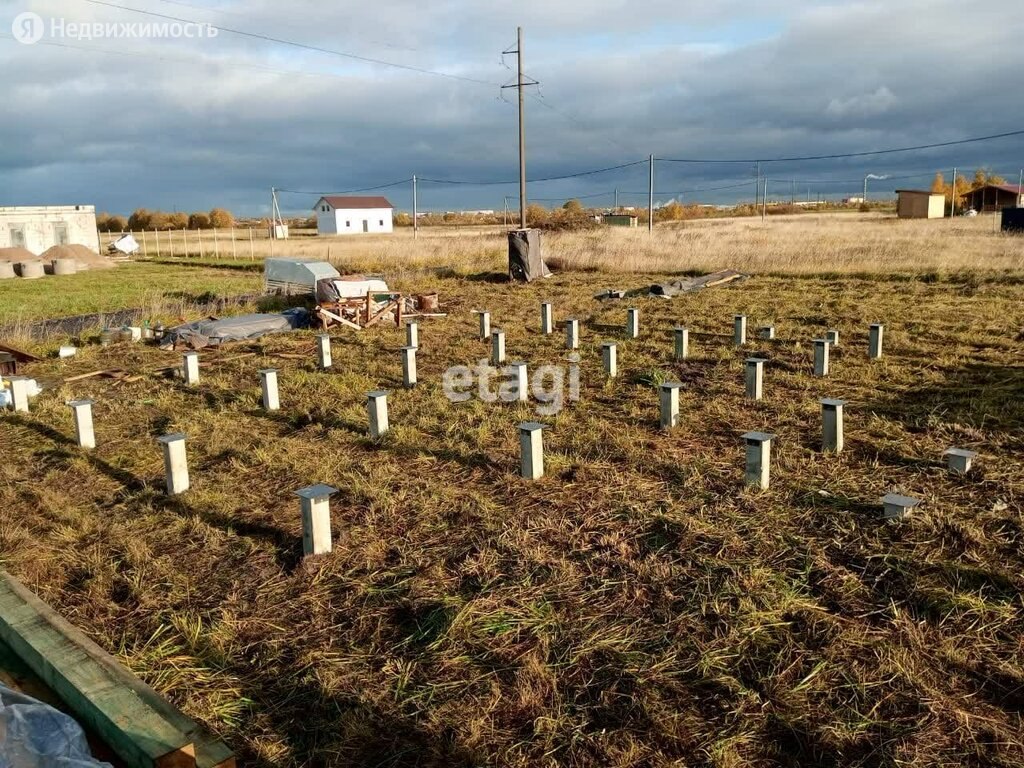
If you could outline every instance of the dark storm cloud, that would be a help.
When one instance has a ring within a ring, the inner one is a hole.
[[[494,87],[514,76],[501,62],[500,51],[512,42],[517,21],[527,27],[527,67],[544,85],[527,101],[531,178],[640,160],[652,152],[661,157],[779,157],[909,145],[1015,129],[1022,124],[1024,105],[1011,95],[1024,64],[1024,17],[1016,0],[1002,0],[982,6],[944,0],[907,0],[795,4],[722,2],[541,2],[532,0],[513,6],[467,2],[348,4],[219,3],[220,13],[165,0],[111,0],[124,5],[261,33],[494,83],[481,85],[381,67],[222,33],[213,40],[63,40],[27,46],[0,37],[0,98],[6,106],[0,129],[0,204],[88,202],[123,212],[137,206],[196,209],[222,204],[253,214],[266,208],[270,186],[313,191],[344,190],[406,178],[515,179],[516,168],[514,93]],[[771,177],[857,179],[867,172],[902,174],[987,164],[1008,174],[1024,163],[1020,139],[910,155],[769,167]],[[657,167],[660,194],[750,180],[751,167],[667,165]],[[646,169],[642,166],[612,174],[531,186],[533,198],[644,190]],[[70,0],[63,2],[0,2],[2,25],[26,8],[70,20],[145,21],[146,17]],[[424,184],[422,197],[427,207],[498,207],[516,187],[442,187]],[[307,196],[287,195],[284,207],[302,210],[313,202]],[[404,186],[386,192],[398,206],[408,206],[409,190]],[[702,195],[709,200],[726,200],[751,193],[744,189]],[[849,184],[821,189],[852,192]]]

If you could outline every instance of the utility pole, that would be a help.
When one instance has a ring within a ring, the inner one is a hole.
[[[653,234],[654,214],[654,190],[655,168],[655,155],[652,153],[649,160],[650,165],[649,180],[649,234]]]
[[[760,194],[761,174],[759,160],[755,165],[755,200],[754,205],[756,210],[760,202],[759,198]]]
[[[502,199],[504,200],[503,219],[503,224],[507,229],[508,223],[508,215],[509,211],[508,206],[508,197],[507,195]]]
[[[767,202],[768,186],[768,179],[766,176],[764,179],[764,190],[762,202],[762,222],[764,222],[766,217]]]
[[[412,178],[412,197],[413,217],[414,239],[418,239],[418,210],[417,187],[417,178],[415,173]]]
[[[1024,192],[1024,169],[1021,169],[1019,179],[1017,198],[1015,207],[1021,207],[1021,197]]]
[[[527,196],[526,183],[526,153],[525,130],[525,87],[531,85],[538,85],[539,83],[531,78],[524,77],[523,68],[523,34],[522,27],[517,27],[517,42],[514,50],[505,50],[505,54],[515,53],[517,57],[517,83],[501,86],[505,88],[515,87],[518,91],[519,137],[519,192],[520,214],[520,228],[525,229],[527,224],[526,217]]]
[[[956,205],[956,192],[957,168],[954,167],[952,176],[951,197],[951,218],[955,217]]]
[[[867,174],[864,179],[863,184],[862,202],[866,203],[868,199],[868,180],[869,176]]]
[[[619,192],[618,188],[615,188],[614,193],[614,208],[616,212],[618,212],[619,204]]]

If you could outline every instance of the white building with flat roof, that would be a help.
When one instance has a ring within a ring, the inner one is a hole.
[[[40,255],[54,245],[83,245],[99,253],[99,237],[97,229],[95,207],[90,205],[74,205],[70,206],[22,206],[0,207],[0,248],[17,247],[26,249],[36,255]]]
[[[317,220],[318,235],[342,235],[372,233],[391,233],[393,229],[393,217],[394,207],[386,198],[378,196],[324,196],[319,200],[314,208]]]

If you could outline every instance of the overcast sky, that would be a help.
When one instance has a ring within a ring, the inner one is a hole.
[[[526,72],[542,84],[526,98],[530,179],[641,161],[652,153],[661,158],[767,158],[862,151],[946,141],[1023,129],[1024,5],[1021,0],[835,0],[831,2],[780,0],[521,0],[517,4],[459,0],[384,0],[376,3],[182,0],[0,0],[0,205],[85,203],[124,214],[136,207],[194,210],[226,205],[240,215],[265,213],[272,187],[312,192],[340,192],[410,178],[491,181],[518,177],[515,92],[498,87],[514,80],[515,57],[500,54],[514,45],[516,24],[525,27]],[[1024,160],[1024,136],[990,142],[874,158],[766,165],[771,194],[804,196],[856,194],[866,173],[922,177],[870,182],[877,195],[898,187],[928,186],[934,170],[987,165],[1015,181]],[[657,198],[726,202],[753,197],[753,165],[657,164]],[[593,195],[592,204],[610,204],[616,187],[625,201],[642,203],[648,167],[639,165],[619,171],[529,186],[531,199]],[[172,22],[125,8],[221,27],[217,37],[163,39],[70,37],[71,24]],[[517,187],[421,184],[421,209],[500,208]],[[28,10],[43,18],[44,37],[32,45],[17,41],[13,20]],[[287,193],[280,199],[286,212],[312,208],[316,196]],[[412,205],[409,184],[380,191],[405,210]],[[325,49],[318,51],[230,33],[229,28]],[[411,70],[383,66],[326,50],[405,65]]]

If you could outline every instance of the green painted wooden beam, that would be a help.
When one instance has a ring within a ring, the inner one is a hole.
[[[0,572],[0,637],[36,675],[52,688],[82,724],[99,735],[130,768],[231,768],[235,760],[229,748],[186,717],[6,572]]]

